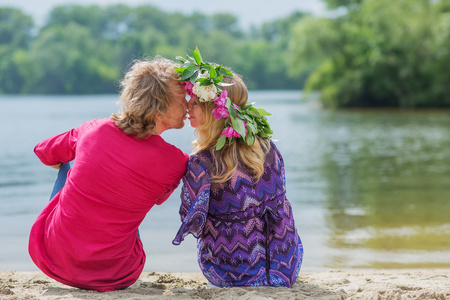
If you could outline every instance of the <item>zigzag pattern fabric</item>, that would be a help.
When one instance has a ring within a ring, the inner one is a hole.
[[[244,286],[292,286],[298,277],[303,257],[303,246],[294,223],[291,206],[286,197],[285,169],[282,157],[275,145],[271,141],[271,148],[266,157],[264,174],[256,184],[243,164],[239,164],[237,170],[231,179],[224,183],[213,183],[210,179],[215,170],[213,158],[209,151],[202,151],[190,157],[182,188],[180,213],[182,224],[173,242],[176,246],[189,234],[193,234],[197,239],[198,259],[201,270],[207,279],[214,285],[221,287]]]

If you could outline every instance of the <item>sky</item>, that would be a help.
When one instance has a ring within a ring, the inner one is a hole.
[[[200,0],[189,0],[185,1],[175,0],[0,0],[0,8],[5,6],[18,8],[27,14],[32,16],[38,25],[43,24],[48,13],[54,6],[71,4],[86,5],[96,5],[105,6],[113,4],[122,3],[131,6],[135,6],[145,4],[149,4],[168,12],[182,12],[186,14],[190,14],[194,12],[200,12],[209,15],[216,13],[229,13],[238,17],[240,24],[243,28],[247,28],[252,24],[257,25],[286,16],[297,10],[301,11],[310,12],[316,15],[327,15],[326,6],[321,0],[277,0],[273,1],[253,0],[230,0],[222,1]]]

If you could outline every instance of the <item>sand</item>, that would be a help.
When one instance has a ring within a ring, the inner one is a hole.
[[[213,288],[209,286],[201,273],[175,273],[147,272],[143,273],[137,282],[126,290],[104,293],[79,289],[66,286],[51,279],[40,272],[28,272],[0,271],[0,299],[156,299],[245,299],[249,300],[270,299],[282,300],[287,299],[450,299],[450,269],[441,269],[425,270],[419,269],[411,270],[344,270],[301,272],[298,280],[292,288],[233,288],[229,289]]]

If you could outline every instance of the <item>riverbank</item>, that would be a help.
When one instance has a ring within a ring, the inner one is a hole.
[[[229,289],[211,288],[201,273],[178,273],[144,272],[136,283],[126,290],[105,293],[76,289],[61,284],[49,278],[40,272],[28,272],[0,271],[0,299],[96,299],[100,300],[115,299],[236,299],[254,300],[259,299],[274,299],[278,300],[297,299],[435,299],[443,300],[450,299],[450,269],[440,269],[426,270],[420,269],[408,270],[346,270],[302,272],[293,288],[235,288]]]

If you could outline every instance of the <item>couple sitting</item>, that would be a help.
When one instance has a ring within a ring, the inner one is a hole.
[[[38,217],[30,232],[29,253],[36,265],[51,278],[70,286],[101,291],[111,291],[128,287],[138,279],[144,267],[146,256],[137,230],[149,210],[156,204],[163,204],[183,179],[180,213],[182,224],[173,242],[177,246],[190,232],[198,239],[198,259],[203,274],[214,285],[221,287],[244,286],[292,286],[297,278],[302,261],[303,248],[294,223],[291,206],[286,197],[283,157],[270,139],[271,129],[265,117],[268,113],[247,104],[248,92],[241,78],[224,67],[203,61],[197,48],[192,57],[180,58],[181,65],[164,58],[136,61],[122,81],[121,99],[122,111],[106,119],[96,119],[64,133],[46,139],[35,147],[35,153],[44,164],[57,168],[59,172],[50,201]],[[196,128],[197,139],[194,143],[194,154],[190,157],[174,146],[165,142],[159,135],[167,129],[183,127],[188,108],[191,127]],[[187,104],[186,93],[191,97]],[[71,168],[68,163],[73,160],[74,164]]]

